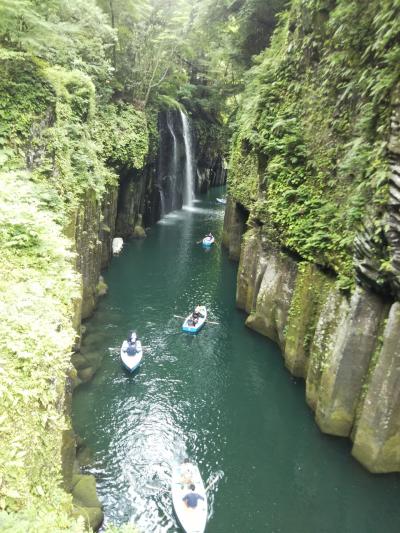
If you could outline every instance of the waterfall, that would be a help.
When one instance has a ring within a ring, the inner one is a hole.
[[[177,181],[178,159],[178,155],[177,138],[174,129],[172,118],[173,118],[172,114],[168,110],[167,115],[167,126],[173,140],[172,160],[170,169],[169,170],[169,174],[171,178],[171,197],[172,201],[171,208],[176,210],[177,206]]]
[[[174,130],[173,125],[171,122],[171,114],[169,111],[167,114],[167,126],[173,139],[173,152],[172,163],[171,174],[175,177],[176,177],[177,171],[177,160],[178,156],[177,147],[177,139]]]
[[[185,150],[185,155],[186,159],[185,164],[183,204],[187,206],[193,206],[194,177],[193,168],[194,168],[192,146],[189,123],[187,115],[180,111],[182,121],[183,131],[183,135]]]

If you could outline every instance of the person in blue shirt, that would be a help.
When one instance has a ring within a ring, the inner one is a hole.
[[[203,500],[204,502],[204,497],[195,492],[195,485],[191,484],[189,487],[191,491],[183,497],[183,501],[185,502],[187,507],[193,509],[197,507],[198,501],[199,500]]]

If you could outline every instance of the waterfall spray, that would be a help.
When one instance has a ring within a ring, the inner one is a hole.
[[[183,135],[185,150],[185,154],[186,160],[185,167],[183,204],[189,207],[193,205],[194,187],[194,172],[193,174],[194,164],[192,146],[189,123],[187,115],[180,111],[182,121],[183,131]]]

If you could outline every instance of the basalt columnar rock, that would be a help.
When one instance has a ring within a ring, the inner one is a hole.
[[[399,53],[398,7],[395,3],[292,1],[267,49],[258,56],[257,64],[248,76],[232,139],[228,183],[230,199],[227,206],[223,241],[233,259],[240,257],[236,303],[249,314],[246,324],[280,344],[287,369],[306,380],[306,400],[316,415],[316,421],[323,432],[352,438],[354,455],[372,472],[400,471],[400,396],[397,389],[399,338],[396,334],[400,293],[400,90],[397,58]]]
[[[387,153],[387,159],[389,166],[388,175],[388,197],[378,217],[376,212],[370,212],[364,219],[363,229],[357,236],[355,242],[355,262],[356,272],[359,282],[368,286],[373,286],[374,290],[386,294],[390,294],[393,298],[400,299],[400,84],[398,84],[392,94],[390,125]]]
[[[241,236],[241,250],[237,282],[237,306],[248,313],[246,325],[277,342],[281,349],[286,365],[290,372],[306,380],[306,400],[316,415],[316,422],[322,431],[330,434],[349,437],[354,441],[352,454],[372,472],[400,471],[400,429],[399,425],[400,397],[396,384],[399,378],[400,343],[398,337],[400,314],[399,304],[390,302],[369,288],[358,286],[350,297],[336,287],[334,277],[313,264],[294,258],[270,241],[262,226],[249,227],[240,237],[236,226],[228,223],[235,212],[238,217],[243,209],[229,201],[230,215],[226,217],[224,244],[229,248],[230,236],[235,246]]]

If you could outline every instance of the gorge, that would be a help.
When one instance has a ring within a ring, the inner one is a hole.
[[[70,422],[73,391],[76,413],[84,412],[105,371],[115,372],[108,353],[130,326],[120,313],[107,307],[131,282],[134,293],[141,293],[141,283],[153,270],[155,277],[140,300],[167,298],[154,322],[159,324],[178,303],[186,309],[203,297],[221,316],[229,316],[240,332],[229,345],[228,323],[223,324],[220,343],[211,330],[190,345],[176,339],[177,328],[166,317],[165,338],[154,334],[158,341],[137,381],[144,395],[163,396],[153,409],[164,408],[164,393],[176,399],[166,408],[165,449],[195,454],[208,475],[222,473],[212,498],[210,530],[242,530],[254,518],[254,530],[296,531],[295,512],[286,511],[281,501],[290,499],[301,512],[301,493],[307,485],[310,506],[318,486],[327,499],[332,498],[306,452],[298,463],[289,461],[296,428],[313,449],[336,450],[349,469],[334,490],[356,481],[357,494],[336,500],[325,516],[347,516],[330,531],[376,530],[379,525],[373,509],[360,520],[362,502],[371,497],[377,507],[386,506],[386,531],[398,528],[398,517],[388,509],[398,491],[398,475],[372,476],[400,471],[398,362],[399,280],[399,54],[398,3],[320,0],[209,2],[144,0],[134,5],[125,0],[34,3],[30,0],[1,0],[0,5],[0,107],[2,343],[0,374],[1,419],[0,530],[77,531],[101,526],[103,514],[92,474],[98,475],[81,437],[93,442],[97,421],[86,414],[76,436]],[[280,412],[264,405],[275,403],[281,386],[292,403],[284,409],[307,419],[313,410],[321,432],[350,439],[338,443],[293,419],[293,433],[276,421]],[[255,507],[249,497],[245,522],[230,507],[240,488],[233,467],[236,460],[241,478],[254,467],[251,490],[268,492],[268,502]],[[234,289],[235,266],[220,250],[205,254],[189,248],[208,231],[211,226],[239,268]],[[249,437],[226,424],[230,403],[245,421],[249,412],[266,409],[268,416],[249,419]],[[153,525],[135,511],[135,522],[147,531],[176,526],[172,519],[155,518],[167,504],[163,498],[152,508]],[[268,439],[275,426],[285,455],[279,456],[280,471],[261,470],[275,455]],[[210,188],[227,183],[228,201],[223,225]],[[155,302],[131,307],[123,300],[122,308],[147,330],[143,312],[154,313]],[[292,479],[300,479],[297,493],[283,492],[277,503],[261,472],[288,490]],[[123,525],[130,517],[106,516],[106,531],[133,531],[135,525]],[[112,239],[117,236],[128,242],[125,253],[110,266]],[[323,513],[311,521],[301,514],[303,531],[324,530]],[[193,406],[194,419],[186,418],[169,380],[182,389],[186,408]],[[249,367],[242,387],[236,345],[247,353]],[[164,367],[160,353],[167,346],[166,364],[183,363],[181,376]],[[278,369],[278,349],[262,335],[276,343],[293,378]],[[207,378],[198,362],[201,352],[214,370]],[[200,421],[208,401],[213,402],[208,427]],[[228,466],[203,444],[209,436]],[[136,439],[148,433],[136,412]],[[90,334],[96,323],[119,334]],[[122,441],[131,442],[132,435],[121,421]],[[281,482],[285,456],[293,468]],[[140,278],[132,281],[125,271],[137,267]],[[301,382],[304,378],[307,408],[300,399]],[[108,291],[102,272],[111,289],[95,313],[99,297]],[[190,366],[183,356],[188,352],[199,356]],[[102,503],[107,501],[107,490],[100,480]],[[269,381],[268,372],[279,373],[281,381]],[[181,343],[175,356],[169,340]],[[242,391],[246,400],[242,406],[235,400]],[[155,418],[153,429],[164,424],[162,417]],[[367,469],[346,455],[349,441],[353,457]],[[234,460],[229,460],[228,434]],[[183,421],[175,420],[174,404]],[[176,301],[169,292],[183,292]],[[257,458],[251,466],[246,453]],[[226,370],[231,363],[238,374]]]

